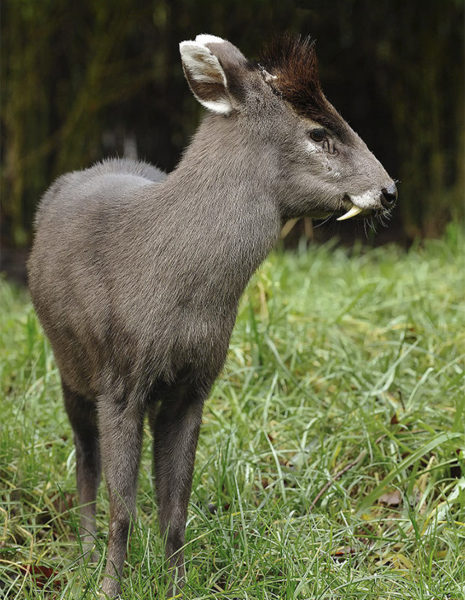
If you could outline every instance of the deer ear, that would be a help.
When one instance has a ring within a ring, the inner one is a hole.
[[[193,93],[200,103],[208,109],[216,113],[227,115],[233,110],[232,99],[228,89],[227,77],[219,60],[205,44],[218,44],[229,43],[218,37],[204,34],[197,36],[195,41],[184,41],[180,43],[180,52],[185,76]]]

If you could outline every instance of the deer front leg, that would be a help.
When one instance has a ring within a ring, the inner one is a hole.
[[[112,599],[120,593],[120,584],[125,558],[129,528],[135,517],[135,509],[138,471],[140,458],[144,412],[136,398],[129,398],[127,402],[108,396],[99,398],[98,407],[99,425],[103,468],[109,493],[110,503],[110,522],[107,558],[102,587],[102,592]]]
[[[166,555],[173,570],[173,580],[182,586],[185,573],[183,550],[188,503],[191,490],[193,469],[204,400],[208,392],[203,386],[183,386],[173,387],[163,395],[158,411],[151,409],[149,413],[149,419],[154,438],[153,444],[154,473],[161,534],[166,537]]]

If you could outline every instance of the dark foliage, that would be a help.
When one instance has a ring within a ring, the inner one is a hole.
[[[71,3],[67,0],[7,0],[2,3],[1,38],[1,200],[2,204],[1,247],[25,247],[31,242],[33,214],[40,195],[60,173],[87,166],[105,156],[137,155],[167,170],[172,169],[199,120],[201,109],[189,93],[179,61],[178,42],[201,33],[211,33],[230,39],[253,61],[264,43],[285,32],[316,39],[322,85],[326,95],[400,183],[400,203],[387,232],[400,239],[439,235],[448,221],[463,216],[464,154],[463,2],[459,0],[417,0],[406,3],[399,0],[348,0],[268,1],[259,0],[210,2],[203,0],[106,0]],[[318,236],[355,234],[366,240],[363,224],[326,225],[316,230]],[[309,85],[318,86],[313,48],[306,42],[308,55],[294,49],[300,67],[310,66]],[[301,101],[301,89],[287,91],[298,106]],[[289,83],[293,79],[289,68],[284,70]]]

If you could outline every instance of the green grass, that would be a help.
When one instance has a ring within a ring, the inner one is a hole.
[[[380,599],[457,600],[465,597],[465,298],[463,234],[451,227],[445,239],[418,245],[406,253],[394,247],[346,252],[331,245],[300,250],[296,254],[275,252],[253,278],[243,298],[227,364],[205,408],[190,505],[186,550],[188,569],[185,599]],[[103,564],[80,566],[72,436],[61,402],[58,375],[49,344],[45,341],[26,294],[3,282],[0,288],[1,345],[0,530],[0,597],[28,599],[96,598]],[[138,495],[138,521],[133,532],[123,586],[123,598],[164,599],[166,595],[166,568],[157,523],[150,472],[150,436],[147,428]],[[100,487],[98,521],[102,551],[105,547],[108,508],[105,486]],[[35,579],[27,572],[27,565],[36,571]]]

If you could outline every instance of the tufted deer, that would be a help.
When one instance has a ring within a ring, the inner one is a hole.
[[[284,38],[267,49],[260,62],[253,64],[231,43],[215,36],[200,35],[179,45],[184,72],[194,96],[209,110],[178,166],[169,176],[142,162],[110,159],[81,172],[68,173],[57,180],[44,195],[37,214],[35,242],[28,265],[30,290],[39,318],[52,345],[61,377],[65,406],[74,431],[83,549],[91,553],[95,535],[95,501],[102,463],[110,498],[110,519],[107,561],[102,590],[111,597],[119,593],[129,527],[135,513],[136,489],[144,416],[147,411],[153,435],[153,456],[160,529],[166,537],[166,554],[179,579],[184,576],[183,551],[186,517],[203,404],[224,363],[240,297],[249,279],[277,241],[283,221],[292,217],[335,215],[344,220],[353,216],[388,213],[397,197],[395,184],[368,148],[325,98],[320,87],[314,46],[309,40]]]

